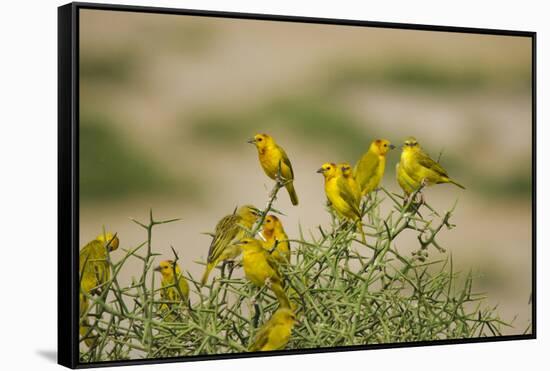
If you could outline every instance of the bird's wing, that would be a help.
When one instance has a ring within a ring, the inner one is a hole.
[[[88,270],[91,265],[98,263],[97,260],[105,258],[106,254],[105,248],[102,242],[98,240],[92,240],[84,247],[80,251],[80,256],[79,260],[80,266],[81,271],[85,263],[87,267],[86,270]]]
[[[265,346],[269,339],[270,330],[271,328],[271,324],[269,320],[259,331],[256,336],[254,341],[249,348],[250,351],[259,351]]]
[[[425,152],[419,151],[417,154],[417,158],[420,165],[426,168],[428,168],[432,170],[445,177],[449,177],[446,171],[440,164],[436,162],[432,159]]]
[[[279,151],[281,152],[282,162],[288,167],[290,171],[291,179],[294,179],[294,175],[292,166],[290,161],[285,151],[280,147],[278,147]]]
[[[208,263],[215,261],[220,255],[225,248],[236,236],[240,229],[238,222],[240,218],[237,214],[232,214],[224,217],[220,220],[216,226],[215,235],[210,245],[208,255]]]
[[[84,267],[85,269],[85,263],[87,266],[87,260],[90,259],[90,242],[80,250],[79,258],[79,262],[80,266],[79,268],[81,272]]]
[[[337,183],[340,197],[351,207],[356,215],[360,217],[361,215],[358,204],[357,203],[357,199],[353,193],[349,185],[344,177],[340,176],[337,180]]]
[[[106,251],[105,246],[100,240],[93,240],[86,245],[80,252],[79,263],[79,272],[82,278],[81,283],[82,288],[86,291],[90,291],[95,287],[107,281],[110,275],[109,265],[106,259]]]
[[[279,266],[280,264],[274,256],[268,251],[264,249],[264,251],[263,252],[266,258],[267,264],[274,270],[276,275],[275,279],[281,280],[281,275],[279,271]]]
[[[355,166],[353,174],[356,178],[359,167],[361,167],[361,172],[364,174],[371,174],[371,176],[374,174],[379,164],[380,159],[374,152],[368,151],[358,162]]]
[[[179,288],[182,294],[186,297],[189,295],[189,286],[185,277],[181,276],[180,275],[178,282],[179,280]],[[182,300],[184,299],[186,298],[182,298]]]

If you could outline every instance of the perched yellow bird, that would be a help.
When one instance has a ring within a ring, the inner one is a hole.
[[[246,237],[249,231],[257,220],[259,216],[258,209],[251,205],[243,205],[231,214],[224,217],[217,223],[212,241],[209,248],[207,263],[206,269],[201,281],[204,286],[208,278],[209,274],[213,268],[223,261],[234,259],[240,255],[241,251],[240,247],[232,243]]]
[[[280,307],[260,329],[256,335],[254,341],[249,348],[250,351],[267,351],[284,349],[290,339],[293,328],[296,322],[296,317],[293,311],[289,308]]]
[[[161,281],[161,285],[163,289],[161,292],[161,298],[166,301],[177,302],[181,301],[187,304],[189,296],[189,286],[187,281],[183,276],[180,268],[178,264],[171,260],[160,261],[159,265],[154,270],[161,273],[162,278]],[[160,307],[168,309],[169,305],[164,304]]]
[[[81,278],[81,289],[85,292],[91,294],[101,285],[110,280],[110,268],[107,259],[107,250],[112,251],[116,250],[119,245],[119,239],[111,233],[106,233],[98,236],[87,244],[80,250],[79,265],[79,271]]]
[[[432,159],[423,151],[418,142],[414,137],[410,137],[405,140],[402,151],[399,165],[408,176],[416,182],[426,185],[430,185],[444,183],[451,183],[465,190],[465,187],[457,182],[450,178],[446,170],[437,162]]]
[[[257,134],[253,138],[248,140],[248,143],[254,144],[256,146],[260,163],[266,175],[272,179],[276,180],[280,168],[281,177],[288,181],[285,186],[288,192],[293,205],[298,205],[298,197],[293,185],[294,175],[291,163],[284,149],[277,145],[272,137],[266,134]]]
[[[267,284],[274,293],[282,307],[290,308],[290,304],[287,296],[284,290],[281,276],[278,270],[278,264],[268,251],[263,248],[262,244],[259,240],[251,238],[246,238],[236,243],[242,248],[243,254],[243,266],[246,278],[256,286],[261,287]]]
[[[363,197],[364,196],[376,189],[379,185],[383,177],[385,169],[386,157],[389,150],[396,148],[387,139],[377,139],[371,143],[369,149],[356,164],[354,170],[354,175],[361,188]]]
[[[110,278],[110,268],[107,259],[107,250],[112,251],[116,250],[119,245],[119,238],[111,233],[106,233],[98,236],[93,240],[88,243],[80,250],[79,263],[80,287],[81,292],[79,296],[80,318],[88,311],[89,304],[85,294],[91,295],[96,293],[101,285],[107,282]],[[89,324],[87,318],[81,318],[79,331],[82,337],[88,335],[85,341],[90,348],[94,343],[96,339],[89,334]]]
[[[285,232],[281,222],[275,215],[268,215],[265,219],[263,225],[262,234],[266,241],[262,242],[265,249],[270,251],[276,244],[275,250],[271,254],[278,262],[290,263],[290,248],[287,235]]]
[[[358,204],[360,205],[362,196],[361,188],[359,184],[354,177],[352,168],[349,163],[341,163],[337,165],[341,169],[343,177],[345,178],[353,194],[356,199]]]
[[[360,206],[359,201],[354,193],[351,189],[346,179],[343,175],[340,167],[334,163],[326,163],[316,172],[323,174],[325,182],[325,193],[333,208],[341,218],[347,219],[356,222],[362,237],[364,243],[366,240],[362,226]]]

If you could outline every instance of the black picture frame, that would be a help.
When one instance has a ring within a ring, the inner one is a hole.
[[[536,339],[537,333],[536,246],[536,100],[536,32],[522,31],[396,23],[260,14],[135,6],[75,2],[58,7],[58,363],[69,368],[88,368],[93,367],[223,359],[280,355],[302,354],[407,347]],[[455,339],[386,344],[347,346],[328,348],[286,350],[282,352],[242,353],[134,360],[109,361],[98,363],[79,363],[78,319],[79,313],[78,307],[79,225],[79,59],[79,12],[84,9],[195,16],[337,25],[361,26],[383,28],[514,36],[530,38],[532,43],[532,225],[532,330],[532,334],[463,339]]]

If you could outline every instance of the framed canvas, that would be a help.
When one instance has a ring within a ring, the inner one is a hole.
[[[536,338],[535,226],[536,33],[530,32],[112,5],[73,3],[59,7],[59,138],[58,363],[73,368],[434,345]]]

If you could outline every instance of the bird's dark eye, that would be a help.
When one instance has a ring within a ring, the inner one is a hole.
[[[387,144],[384,144],[384,147],[387,147]]]
[[[263,139],[262,138],[258,138],[258,141],[262,141]]]

